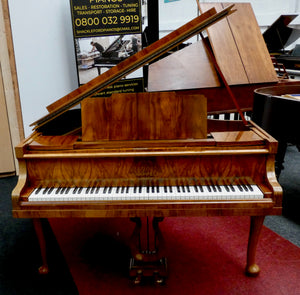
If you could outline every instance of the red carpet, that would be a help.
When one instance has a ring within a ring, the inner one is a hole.
[[[127,219],[58,219],[50,220],[51,226],[67,262],[80,295],[109,294],[158,294],[171,295],[182,294],[186,295],[203,294],[208,295],[212,294],[283,295],[300,295],[300,249],[268,229],[264,227],[262,233],[257,252],[257,262],[261,269],[260,275],[256,278],[250,278],[244,275],[249,223],[249,217],[201,217],[199,218],[166,218],[160,225],[166,241],[168,264],[168,277],[165,286],[156,286],[149,284],[138,286],[133,286],[129,283],[128,274],[128,250],[129,238],[135,225]]]

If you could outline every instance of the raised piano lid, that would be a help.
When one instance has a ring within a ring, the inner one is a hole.
[[[226,16],[234,12],[232,9],[233,5],[232,5],[216,14],[214,7],[176,30],[125,60],[109,70],[60,99],[47,107],[47,108],[50,113],[30,125],[35,125],[35,129],[36,129],[64,113],[71,108],[80,103],[83,99],[92,95],[96,92],[104,90],[105,88],[119,80],[126,75],[148,63],[160,56],[169,50],[175,47],[196,34],[204,30],[209,26],[215,23]]]
[[[225,18],[207,29],[208,37],[212,50],[220,68],[226,80],[229,85],[243,85],[248,84],[278,82],[277,76],[268,51],[250,4],[248,3],[235,3],[236,12]],[[216,77],[216,72],[212,67],[208,56],[200,41],[154,63],[149,66],[149,72],[148,91],[159,91],[192,89],[214,87],[220,87],[220,82]],[[218,11],[222,10],[229,3],[199,3],[203,12],[213,7]],[[198,54],[193,53],[198,50]]]
[[[273,52],[282,51],[288,46],[297,40],[300,36],[300,30],[295,29],[287,26],[299,15],[297,14],[290,14],[288,15],[282,15],[276,19],[276,21],[263,33],[263,37],[267,46],[268,50],[272,53]]]

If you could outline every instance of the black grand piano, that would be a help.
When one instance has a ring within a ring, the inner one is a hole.
[[[292,74],[294,70],[300,70],[300,45],[296,44],[292,50],[287,50],[286,48],[294,43],[299,39],[300,35],[300,30],[292,27],[291,24],[298,16],[298,14],[288,14],[286,15],[281,15],[263,34],[264,39],[271,56],[275,58],[276,62],[284,66],[288,73]]]
[[[255,89],[254,94],[252,120],[277,139],[279,143],[278,150],[276,157],[276,173],[278,177],[283,167],[286,149],[288,144],[296,145],[300,151],[300,100],[296,94],[300,94],[300,86],[295,79],[295,85],[284,85],[279,83],[277,86],[272,86]],[[289,15],[281,15],[263,34],[264,40],[271,55],[275,57],[278,63],[282,63],[286,69],[290,69],[294,70],[296,64],[300,64],[300,55],[296,54],[297,45],[292,52],[288,52],[284,49],[297,40],[300,36],[300,31],[289,26],[292,21],[299,15],[291,14]]]
[[[110,68],[114,66],[125,59],[131,55],[126,51],[126,47],[130,41],[128,40],[123,40],[124,36],[120,36],[114,40],[102,53],[101,56],[94,59],[94,66],[97,67],[99,76],[101,73],[101,68]]]
[[[252,120],[278,140],[278,151],[276,157],[275,167],[277,176],[279,176],[281,171],[283,168],[284,158],[287,147],[288,144],[292,144],[297,146],[300,152],[300,85],[284,85],[282,86],[273,86],[260,88],[255,90],[254,93],[253,109]]]

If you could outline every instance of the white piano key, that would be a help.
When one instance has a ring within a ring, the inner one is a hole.
[[[146,186],[142,186],[141,199],[142,200],[148,200],[149,198],[149,196],[147,192],[147,187]]]
[[[170,188],[167,186],[161,186],[160,188],[159,195],[159,199],[163,200],[167,200],[170,195]]]

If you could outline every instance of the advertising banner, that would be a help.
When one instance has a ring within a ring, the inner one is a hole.
[[[141,0],[70,0],[73,30],[76,55],[79,85],[84,84],[101,74],[133,54],[142,49],[142,42],[141,38],[142,30],[142,13]],[[101,96],[116,92],[138,92],[143,91],[143,73],[141,68],[116,84],[111,86],[105,93],[98,93],[97,96]]]

